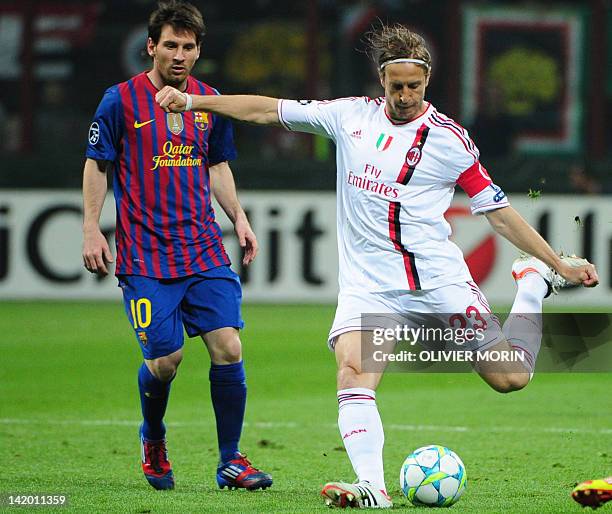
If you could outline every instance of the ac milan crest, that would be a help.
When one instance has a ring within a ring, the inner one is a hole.
[[[410,166],[416,166],[416,164],[418,164],[421,159],[421,154],[422,156],[421,149],[417,146],[413,146],[408,152],[406,156],[406,163]]]

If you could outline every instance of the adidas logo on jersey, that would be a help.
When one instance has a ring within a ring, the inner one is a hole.
[[[362,133],[361,129],[357,129],[359,130],[356,130],[351,133],[351,137],[358,139],[361,139],[362,135]]]

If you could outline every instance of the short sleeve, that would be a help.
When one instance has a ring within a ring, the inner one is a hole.
[[[342,98],[334,100],[326,101],[302,100],[280,100],[278,103],[278,116],[281,123],[287,130],[293,131],[304,132],[321,135],[336,140],[336,135],[338,134],[343,112],[351,107],[358,98]]]
[[[237,157],[237,152],[234,143],[232,123],[228,119],[218,116],[214,116],[213,121],[213,128],[208,143],[208,159],[209,165],[213,166],[222,162],[233,160]]]
[[[117,153],[122,134],[122,109],[120,97],[117,86],[113,86],[106,91],[97,109],[93,120],[89,129],[86,153],[86,157],[96,160],[115,161],[117,157]]]
[[[478,160],[462,173],[458,178],[457,183],[468,195],[471,201],[471,210],[472,214],[478,214],[508,206],[509,202],[507,196],[500,187],[494,184],[487,171]]]
[[[444,132],[447,141],[446,156],[449,168],[452,170],[455,180],[464,172],[479,162],[480,156],[480,152],[470,137],[468,132],[461,126],[449,120],[444,122]]]
[[[486,169],[480,162],[480,152],[470,137],[468,131],[453,121],[447,118],[434,119],[434,124],[444,129],[447,139],[447,149],[446,153],[447,165],[454,180],[470,197],[472,214],[478,214],[508,206],[509,202],[507,197],[500,187],[494,184]]]

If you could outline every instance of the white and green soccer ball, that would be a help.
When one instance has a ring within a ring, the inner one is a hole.
[[[464,492],[466,487],[467,479],[465,467],[462,461],[456,453],[446,447],[438,445],[431,445],[417,449],[406,458],[400,470],[400,487],[405,496],[416,506],[432,506],[445,507],[456,503]]]

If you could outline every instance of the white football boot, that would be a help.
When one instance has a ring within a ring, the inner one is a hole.
[[[325,500],[326,505],[330,507],[351,508],[374,508],[378,509],[387,508],[391,508],[393,504],[390,497],[383,491],[376,488],[366,481],[361,481],[354,484],[339,482],[331,482],[326,484],[321,491],[321,495]]]
[[[517,282],[529,273],[539,273],[548,285],[548,291],[545,298],[552,293],[557,294],[559,289],[574,287],[577,285],[569,282],[555,271],[540,260],[527,254],[524,254],[514,261],[512,268],[512,275]],[[563,261],[572,267],[578,267],[589,263],[586,259],[573,256],[559,256]]]

